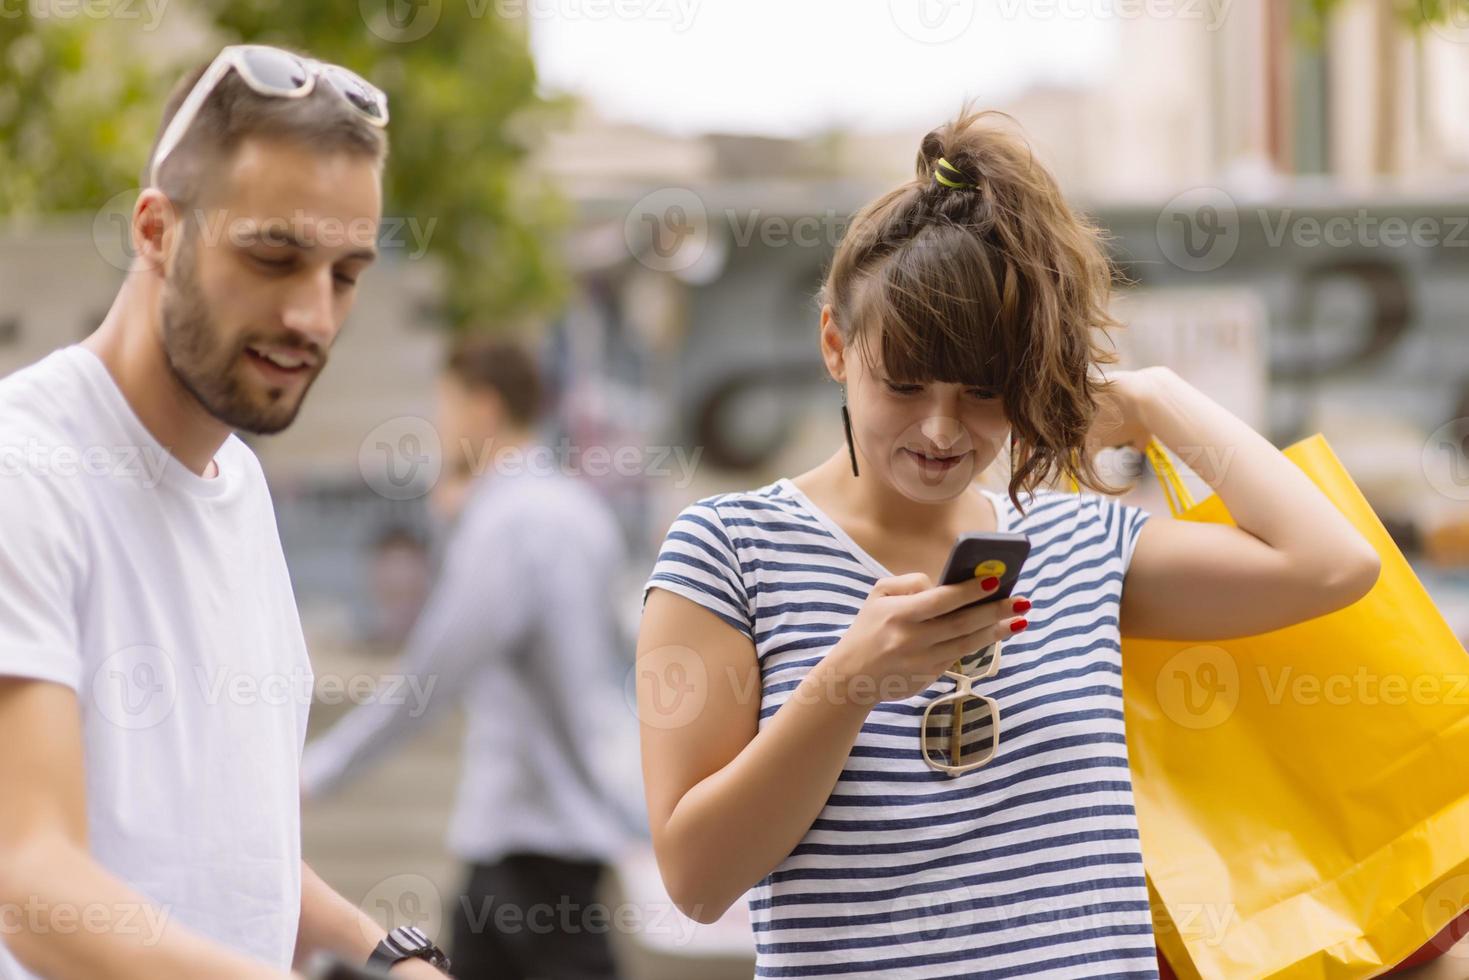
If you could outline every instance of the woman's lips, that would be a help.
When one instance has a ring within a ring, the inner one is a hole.
[[[932,474],[936,475],[946,473],[963,462],[969,454],[965,453],[939,458],[931,458],[920,452],[906,448],[902,450],[927,474]]]

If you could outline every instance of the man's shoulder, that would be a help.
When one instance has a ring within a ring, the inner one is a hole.
[[[69,433],[76,404],[75,393],[83,380],[75,360],[75,352],[68,348],[61,348],[30,364],[16,370],[0,379],[0,445],[13,445],[29,437],[49,442]]]
[[[486,535],[545,538],[580,538],[590,543],[612,533],[619,527],[613,508],[603,495],[580,478],[563,474],[541,475],[517,474],[500,487],[482,487],[473,495],[466,510],[466,527]]]
[[[231,432],[219,449],[218,454],[234,464],[250,479],[259,481],[263,486],[266,482],[264,469],[253,447],[236,432]]]

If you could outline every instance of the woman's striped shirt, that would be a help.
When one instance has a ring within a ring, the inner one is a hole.
[[[920,755],[920,718],[928,700],[955,687],[946,676],[912,699],[877,704],[863,726],[833,792],[804,839],[751,893],[750,912],[757,943],[757,977],[1060,978],[1158,976],[1124,734],[1118,621],[1124,575],[1147,512],[1105,497],[1049,492],[1021,496],[1023,516],[1006,496],[975,487],[995,503],[998,530],[1027,534],[1033,548],[1015,590],[1035,602],[1027,632],[1002,644],[1000,671],[975,687],[1002,708],[999,755],[980,769],[955,777],[928,768]],[[775,714],[806,673],[842,636],[877,580],[891,575],[786,478],[754,490],[706,497],[687,506],[673,522],[644,591],[661,587],[709,609],[753,641],[761,668],[761,726]]]

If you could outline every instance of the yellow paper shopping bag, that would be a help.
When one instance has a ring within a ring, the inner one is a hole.
[[[1145,863],[1160,947],[1180,978],[1359,978],[1376,976],[1416,951],[1469,903],[1469,657],[1323,437],[1318,434],[1284,450],[1377,549],[1383,563],[1379,580],[1367,596],[1343,610],[1267,634],[1201,644],[1124,638],[1122,663],[1127,738]],[[1148,449],[1181,520],[1233,523],[1217,495],[1195,505],[1156,442]]]

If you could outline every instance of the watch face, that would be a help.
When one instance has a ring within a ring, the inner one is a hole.
[[[389,932],[380,946],[380,950],[385,947],[393,962],[411,958],[424,959],[432,965],[446,972],[450,969],[450,960],[423,932],[415,927],[398,927]]]
[[[398,927],[389,932],[387,939],[400,949],[404,953],[410,955],[432,947],[432,943],[424,933],[415,927]]]

